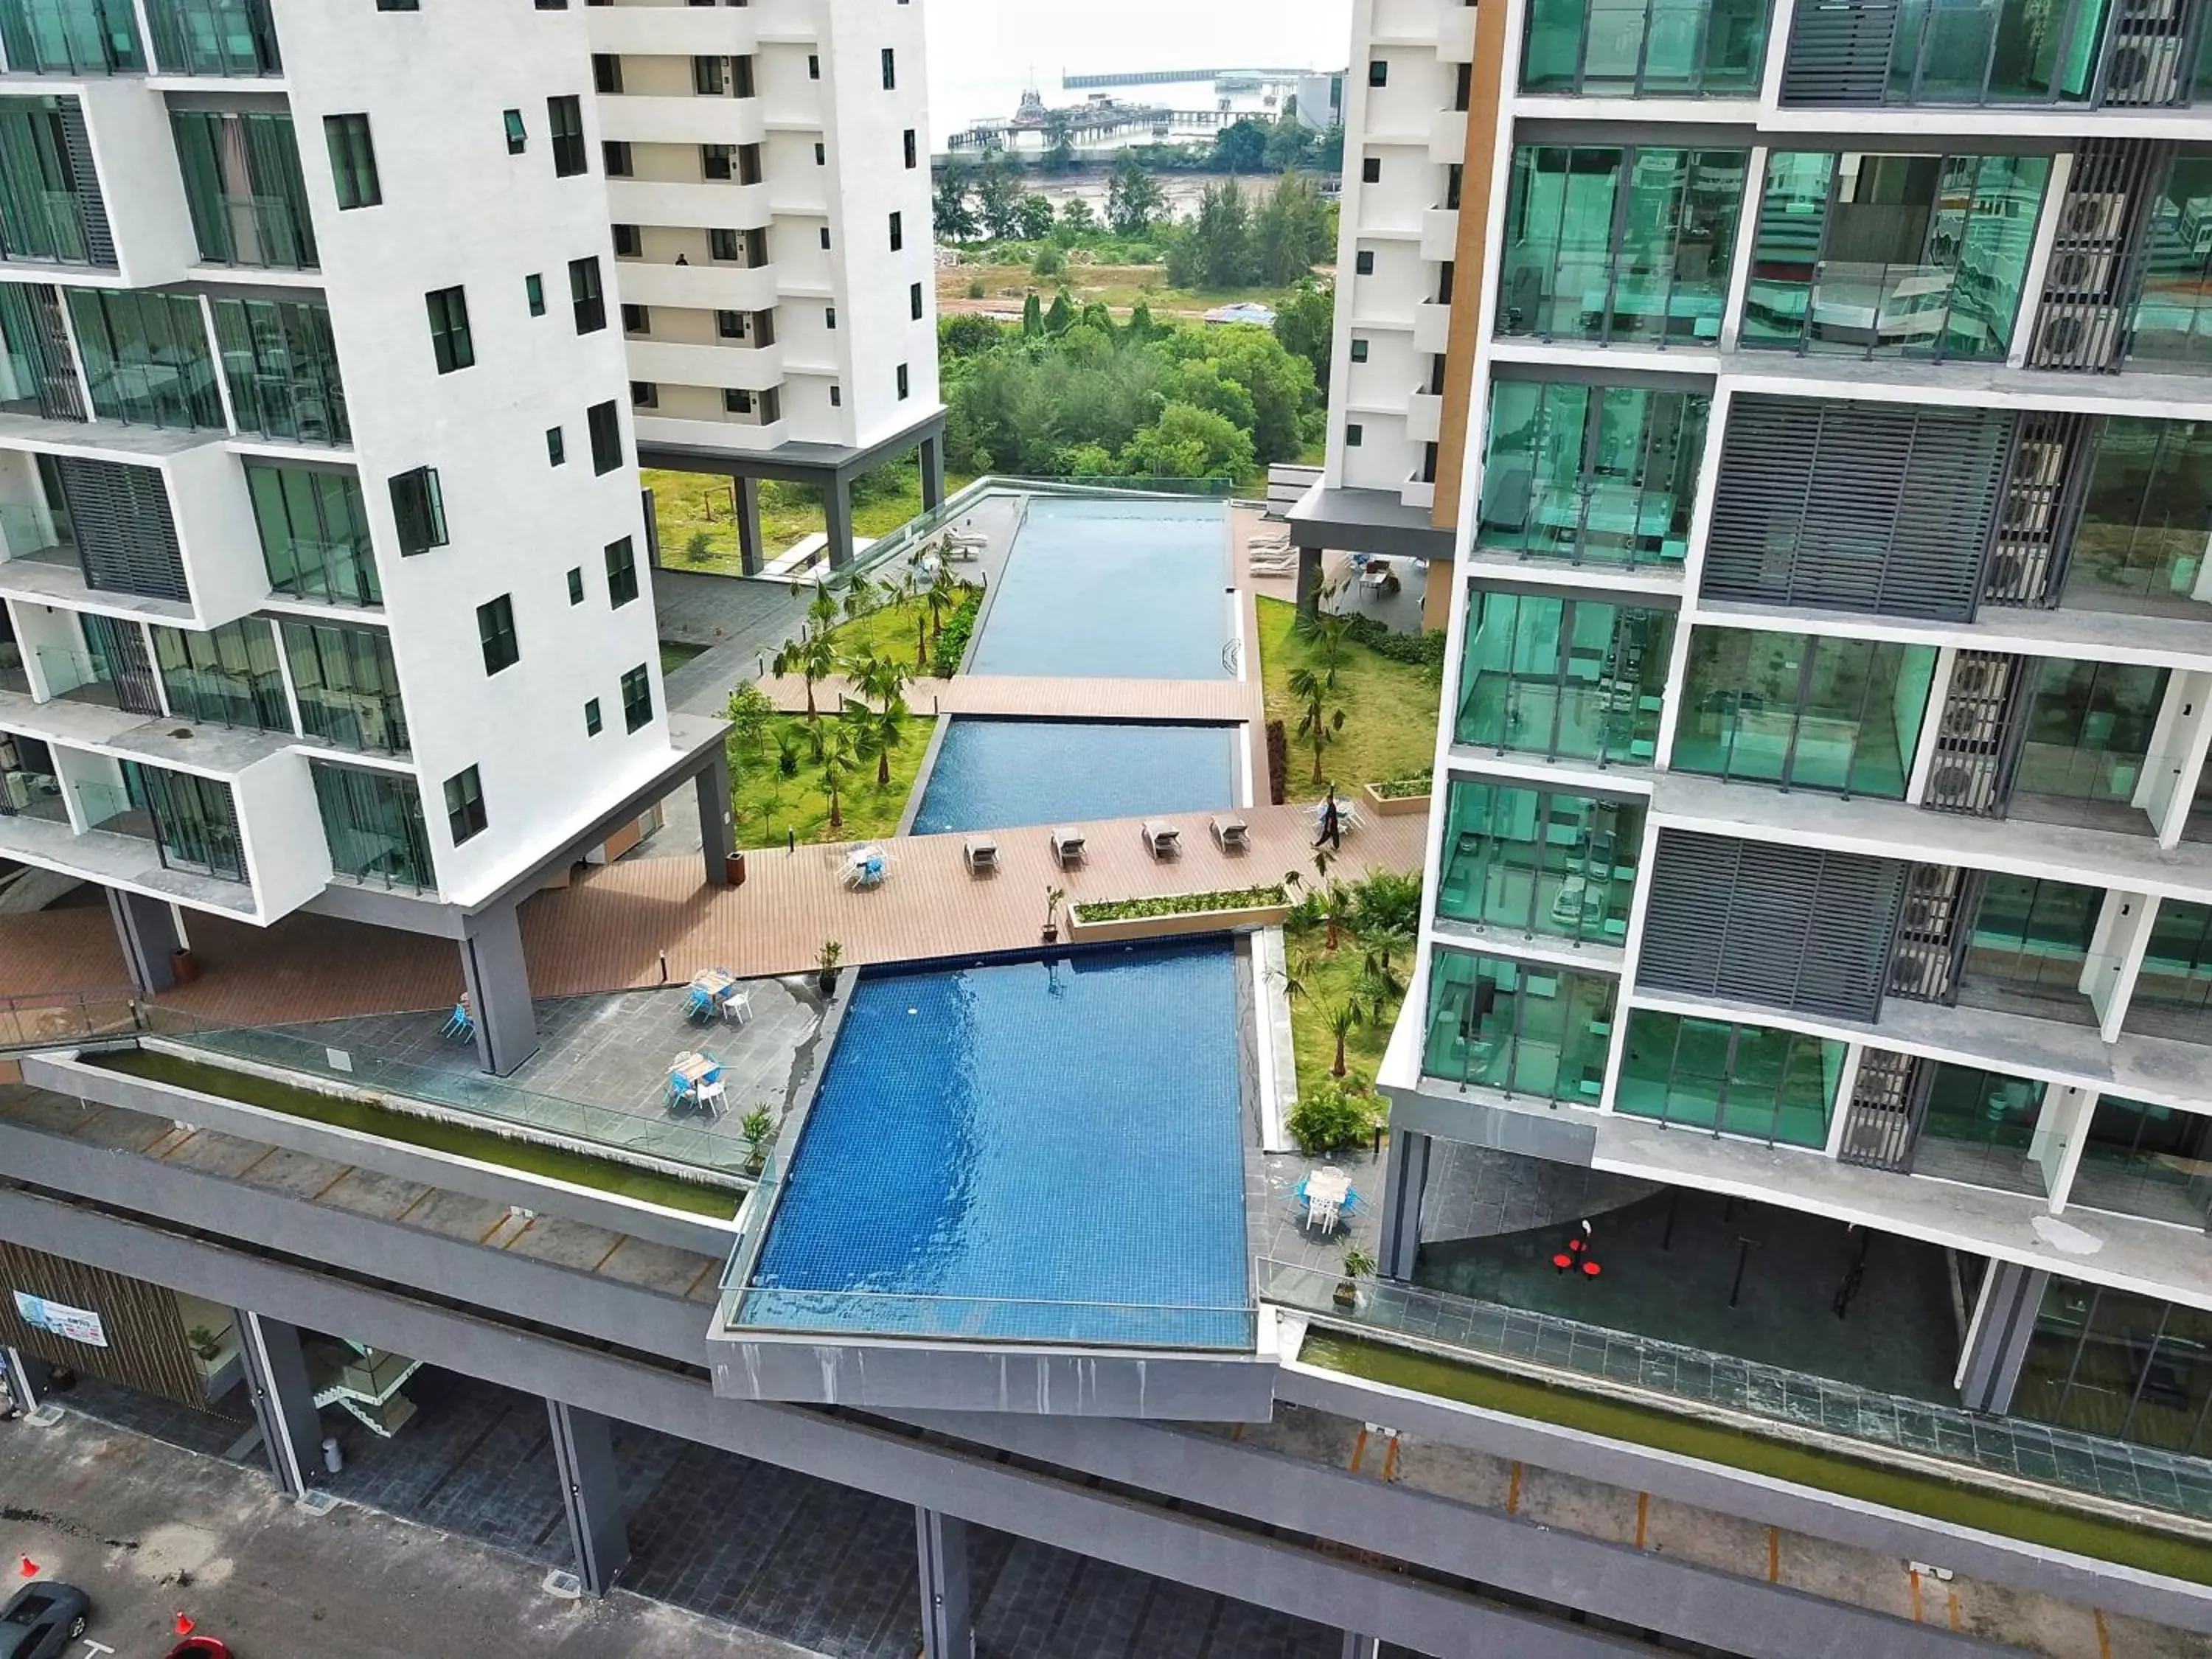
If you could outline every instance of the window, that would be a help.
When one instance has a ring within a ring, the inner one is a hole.
[[[1593,10],[1585,0],[1533,0],[1527,20],[1521,83],[1522,90],[1591,95],[1656,95],[1755,94],[1759,89],[1769,22],[1768,0],[1693,0],[1680,7],[1644,0],[1615,9]],[[1988,30],[2027,52],[2030,38],[2039,38],[2039,52],[2061,56],[2067,26],[2062,17],[2037,13],[2034,25],[2023,17],[1996,24],[1997,5],[1964,18],[1940,8],[1912,10],[1895,30],[1899,58],[1909,61],[1917,39],[1938,40],[1952,62],[1982,65],[1989,47]],[[1461,64],[1460,110],[1471,103],[1472,65]],[[1877,50],[1887,58],[1887,37]],[[1872,70],[1879,85],[1880,58]]]
[[[1379,184],[1381,178],[1381,162],[1379,158],[1369,157],[1363,160],[1361,165],[1361,174],[1364,184]]]
[[[1375,253],[1368,249],[1357,252],[1355,258],[1355,273],[1361,276],[1371,276],[1375,273],[1376,263]]]
[[[818,141],[814,143],[814,155],[817,167],[826,166],[826,143]]]
[[[402,555],[417,555],[447,544],[447,530],[438,475],[435,468],[423,467],[392,477],[389,482],[390,497]]]
[[[563,177],[580,175],[587,171],[587,154],[586,149],[580,98],[574,94],[548,99],[549,126],[553,149],[556,176]]]
[[[293,123],[288,113],[256,112],[228,112],[177,110],[170,118],[188,209],[201,258],[215,264],[303,270],[316,267],[318,257]]]
[[[611,53],[592,53],[592,58],[595,91],[601,94],[619,94],[623,90],[621,58],[618,55]]]
[[[473,765],[446,781],[443,786],[450,835],[457,846],[483,832],[488,826],[478,769]]]
[[[819,54],[809,54],[807,61],[809,79],[817,81],[821,78]]]
[[[587,736],[597,736],[601,732],[603,726],[600,703],[599,698],[587,699],[584,706],[585,726]]]
[[[1369,360],[1369,342],[1363,338],[1354,338],[1350,343],[1350,360],[1356,363],[1364,363]]]
[[[631,335],[646,335],[651,332],[650,312],[646,306],[625,303],[621,307],[623,332]]]
[[[2212,522],[2212,422],[2107,416],[2097,423],[2080,520],[2066,567],[2064,603],[2071,607],[2203,618],[2212,591],[2202,580],[2207,522]]]
[[[709,258],[720,261],[738,261],[744,256],[738,231],[729,229],[708,229]]]
[[[339,208],[343,210],[380,204],[382,197],[367,113],[325,116],[324,125]]]
[[[540,318],[545,314],[546,307],[542,276],[538,273],[530,273],[525,279],[526,301],[529,316]]]
[[[918,167],[918,143],[916,130],[908,129],[903,131],[903,148],[904,165],[907,169],[913,170]]]
[[[1473,88],[1473,64],[1462,62],[1457,67],[1455,92],[1454,111],[1464,112],[1470,110]]]
[[[634,732],[651,721],[653,715],[652,690],[648,666],[642,663],[623,676],[621,686],[626,730]]]
[[[725,144],[703,144],[700,148],[702,177],[708,180],[730,180],[732,176],[733,148]]]
[[[1432,1077],[1547,1100],[1593,1107],[1599,1103],[1613,1029],[1618,982],[1608,976],[1586,975],[1440,948],[1432,956],[1422,1071]]]
[[[587,412],[587,424],[595,474],[603,475],[622,466],[623,459],[618,409],[615,402],[608,401],[592,406]]]
[[[381,593],[362,489],[354,472],[246,462],[245,474],[271,590],[296,597],[353,605],[379,605]]]
[[[1644,808],[1637,802],[1456,778],[1448,792],[1443,868],[1436,904],[1438,915],[1483,928],[1619,945],[1625,941],[1644,828]]]
[[[1470,594],[1462,685],[1453,738],[1462,744],[1558,758],[1650,765],[1655,757],[1674,623],[1672,612],[1600,601],[1477,588]]]
[[[614,250],[617,257],[641,257],[641,233],[639,227],[634,224],[617,222],[611,227]]]
[[[567,9],[568,5],[568,0],[535,0],[535,9]]]
[[[825,225],[819,229],[819,246],[823,251],[830,251],[832,246],[830,229]]]
[[[1790,1032],[1643,1009],[1631,1012],[1615,1109],[1621,1113],[1765,1141],[1814,1148],[1826,1147],[1845,1044]]]
[[[582,603],[585,598],[585,588],[582,568],[579,567],[572,567],[567,572],[566,581],[568,601],[572,606]]]
[[[693,59],[693,76],[695,94],[700,95],[722,95],[728,87],[726,59],[714,56],[695,56]]]
[[[909,285],[910,319],[918,321],[923,319],[925,309],[924,289],[921,283],[916,283]]]
[[[902,363],[896,368],[896,398],[903,401],[908,398],[910,388],[908,364]]]
[[[722,308],[715,313],[717,337],[725,339],[743,339],[745,336],[744,313]]]
[[[632,405],[637,408],[653,408],[658,406],[658,386],[655,382],[634,380],[629,383],[629,394]]]
[[[225,424],[216,380],[216,363],[209,349],[204,318],[193,297],[143,291],[68,289],[69,313],[82,354],[93,411],[104,418],[162,427],[222,428]],[[11,318],[8,332],[14,338],[16,323]]]
[[[412,777],[353,769],[313,758],[308,765],[335,872],[365,884],[430,891],[434,886],[434,872],[425,830],[418,787]]]
[[[887,47],[881,51],[881,74],[883,88],[888,90],[896,89],[896,53],[894,49]]]
[[[838,384],[833,383],[829,386],[829,404],[833,408],[842,407],[842,388]]]
[[[746,389],[725,389],[723,396],[726,412],[732,414],[750,415],[755,411],[755,394]]]
[[[502,595],[477,608],[478,631],[486,675],[495,675],[519,660],[519,646],[516,636],[511,596]]]
[[[288,617],[280,627],[304,734],[354,751],[406,754],[410,743],[388,635],[381,629],[301,623]]]
[[[602,141],[603,170],[608,177],[624,178],[632,176],[633,169],[630,144],[626,141]]]
[[[575,333],[580,335],[605,329],[606,316],[599,263],[594,256],[570,261],[568,270]]]
[[[349,422],[327,306],[319,301],[281,301],[223,297],[212,301],[216,339],[239,429],[296,442],[343,443],[350,440]],[[90,338],[80,317],[78,331],[81,345]],[[169,362],[185,362],[191,353],[179,350]],[[198,337],[203,328],[194,322],[190,331]]]
[[[889,216],[889,242],[890,252],[899,252],[903,248],[902,214],[894,211]]]
[[[290,735],[294,730],[279,662],[276,631],[267,618],[247,617],[209,631],[188,631],[156,625],[152,630],[154,652],[170,712],[177,717]]]
[[[637,599],[639,588],[632,538],[625,537],[605,547],[604,554],[611,608],[618,608]]]
[[[523,115],[520,109],[510,108],[503,112],[503,123],[507,152],[511,155],[523,154],[526,149],[527,137]]]
[[[1703,393],[1550,380],[1493,380],[1477,538],[1479,544],[1571,562],[1637,565],[1681,562],[1686,554],[1710,411],[1710,397]]]
[[[837,314],[835,306],[824,307],[824,315],[825,327],[833,332],[837,327]]]
[[[1448,169],[1446,198],[1443,205],[1447,210],[1456,210],[1462,206],[1465,167],[1461,163],[1451,163]]]
[[[437,370],[441,375],[471,367],[475,361],[464,289],[456,287],[431,292],[425,296]]]
[[[1387,86],[1389,76],[1389,66],[1386,59],[1376,58],[1370,60],[1369,67],[1368,83],[1370,88],[1382,88]]]
[[[1364,441],[1364,427],[1358,423],[1348,423],[1345,429],[1345,443],[1349,447],[1362,447]]]
[[[2202,372],[2212,361],[2212,250],[2198,225],[2206,200],[2212,198],[2212,156],[2191,152],[2174,155],[2167,164],[2157,196],[2146,204],[2149,229],[2141,291],[2127,337],[2130,365],[2164,366],[2164,372]],[[2195,101],[2199,112],[2212,98],[2212,88],[2203,85],[2206,70],[2201,68]],[[2147,38],[2140,49],[2148,60],[2152,48]]]
[[[557,466],[565,464],[565,441],[564,428],[558,425],[546,428],[545,440],[550,465]]]
[[[412,12],[420,10],[419,0],[375,0],[375,9],[380,12]]]

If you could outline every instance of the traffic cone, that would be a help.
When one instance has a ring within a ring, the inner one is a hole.
[[[174,1633],[180,1638],[191,1635],[196,1628],[196,1623],[182,1611],[178,1611],[174,1620]]]
[[[41,1570],[39,1565],[26,1554],[19,1557],[19,1570],[21,1577],[27,1578],[35,1577]]]

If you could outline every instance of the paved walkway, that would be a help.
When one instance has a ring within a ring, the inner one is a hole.
[[[1018,676],[963,674],[950,680],[926,677],[911,681],[904,694],[909,708],[922,714],[1026,716],[1046,719],[1237,722],[1262,719],[1262,696],[1257,683],[1226,679],[1191,681],[1148,678],[1036,678]],[[772,677],[758,684],[779,709],[797,713],[807,706],[805,681],[793,677]],[[815,683],[814,699],[817,709],[834,710],[851,690],[850,682],[842,674]]]

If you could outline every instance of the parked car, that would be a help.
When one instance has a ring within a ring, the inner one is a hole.
[[[232,1650],[222,1641],[208,1637],[194,1635],[180,1642],[170,1650],[167,1659],[233,1659]]]
[[[86,1594],[72,1586],[53,1580],[38,1580],[24,1585],[0,1609],[0,1659],[61,1659],[71,1644],[87,1628],[91,1604]]]

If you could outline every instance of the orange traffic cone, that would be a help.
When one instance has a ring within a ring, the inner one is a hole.
[[[21,1555],[19,1559],[19,1569],[21,1577],[29,1578],[36,1577],[41,1570],[39,1565],[27,1555]]]
[[[175,1614],[174,1626],[174,1633],[180,1638],[191,1635],[196,1628],[196,1623],[181,1610]]]

